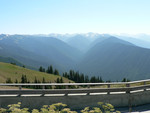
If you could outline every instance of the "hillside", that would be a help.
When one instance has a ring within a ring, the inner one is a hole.
[[[145,79],[150,78],[150,69],[149,71],[150,63],[150,53],[150,49],[146,49],[144,48],[138,47],[132,44],[116,38],[114,37],[101,41],[102,42],[98,43],[87,52],[82,59],[78,66],[78,70],[86,74],[100,76],[102,76],[103,79],[108,80],[120,80],[125,77],[130,79],[131,80]]]
[[[82,35],[76,34],[78,35],[73,35],[69,38],[65,35],[64,37],[66,41],[58,40],[64,36],[62,35],[58,35],[57,38],[53,37],[46,36],[32,35],[0,35],[0,56],[6,57],[10,57],[22,63],[28,68],[27,66],[35,67],[37,69],[42,65],[45,69],[50,65],[59,70],[59,71],[62,76],[62,72],[67,72],[71,69],[75,70],[90,76],[101,76],[105,80],[121,80],[125,77],[131,80],[135,80],[144,79],[150,78],[150,70],[149,72],[150,62],[150,49],[142,48],[138,46],[134,43],[129,42],[107,34],[99,34],[93,35],[93,33],[90,37],[87,35]]]
[[[55,38],[51,37],[38,36],[26,35],[0,35],[0,55],[2,56],[15,58],[17,60],[21,62],[25,65],[27,65],[38,68],[38,67],[42,65],[42,66],[46,67],[50,65],[52,65],[58,69],[58,70],[63,71],[72,68],[74,63],[77,61],[81,54],[81,52],[75,48],[74,48],[70,46],[64,42]]]
[[[5,83],[5,82],[7,78],[11,78],[13,82],[17,79],[20,80],[22,75],[23,74],[27,76],[27,78],[31,81],[29,82],[33,82],[36,76],[37,79],[42,81],[43,77],[45,78],[46,82],[55,82],[58,77],[60,78],[60,76],[49,74],[36,71],[28,69],[14,65],[6,63],[4,63],[0,62],[0,83]],[[65,78],[63,78],[64,82],[68,82],[70,81],[71,83],[71,80],[69,80]]]

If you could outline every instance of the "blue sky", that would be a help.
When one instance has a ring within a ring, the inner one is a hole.
[[[102,33],[130,33],[128,34],[145,33],[150,34],[150,0],[0,0],[0,33],[9,34],[38,34],[61,33],[85,33],[89,32]]]

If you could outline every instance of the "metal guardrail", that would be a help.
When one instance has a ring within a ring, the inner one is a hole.
[[[129,82],[112,82],[108,83],[110,82],[102,83],[0,83],[0,86],[71,86],[76,85],[74,86],[88,85],[86,86],[90,85],[88,86],[93,85],[111,85],[126,84],[130,84],[139,83],[150,82],[150,79],[146,79],[146,80],[133,81]]]
[[[29,84],[25,83],[24,84],[20,83],[15,84],[17,83],[2,84],[1,82],[0,86],[17,86],[20,88],[18,89],[11,89],[3,90],[5,89],[0,90],[0,95],[15,94],[21,95],[24,94],[41,94],[42,96],[46,94],[62,94],[66,95],[71,94],[85,93],[86,95],[90,95],[92,93],[101,93],[105,92],[106,94],[110,94],[112,92],[119,92],[132,93],[130,92],[139,90],[146,91],[149,87],[150,89],[150,83],[148,85],[147,82],[150,82],[150,78],[146,80],[135,81],[129,82],[121,82],[103,83],[27,83]],[[68,87],[65,89],[45,89],[45,86],[89,86],[86,88],[72,89],[68,89]],[[22,86],[41,86],[44,88],[40,89],[22,89]],[[90,88],[90,86],[94,86],[92,85],[97,86],[107,85],[107,88]],[[123,87],[111,88],[111,85],[125,85],[125,87]],[[132,86],[131,88],[131,84],[135,84],[137,83],[141,83],[143,85],[136,86]]]

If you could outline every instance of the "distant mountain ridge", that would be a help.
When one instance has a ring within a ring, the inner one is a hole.
[[[121,39],[129,42],[141,47],[145,48],[149,48],[150,50],[150,41],[147,41],[143,39],[144,40],[140,39],[131,37],[121,36],[115,36]]]
[[[103,77],[106,80],[110,79],[111,80],[120,80],[125,77],[128,78],[129,78],[132,80],[138,79],[149,78],[150,76],[150,72],[148,68],[150,65],[150,58],[147,57],[150,55],[150,49],[146,49],[135,46],[130,43],[126,42],[117,39],[113,40],[107,39],[97,44],[93,47],[86,53],[82,59],[82,60],[78,66],[78,69],[84,73],[86,74],[93,75],[99,75]]]
[[[24,64],[37,68],[41,66],[48,67],[46,66],[52,65],[56,68],[62,72],[68,71],[71,69],[82,72],[88,75],[95,76],[101,76],[105,80],[120,80],[125,77],[129,79],[134,80],[150,78],[150,72],[148,67],[150,67],[150,58],[147,56],[150,56],[150,49],[138,47],[138,44],[132,43],[132,41],[126,41],[111,35],[107,34],[101,34],[79,35],[81,34],[73,35],[65,35],[63,40],[63,35],[54,35],[54,37],[50,36],[28,35],[6,35],[2,34],[4,35],[0,35],[0,56],[13,58]]]
[[[64,70],[69,68],[73,68],[72,65],[77,60],[81,53],[79,50],[70,46],[64,42],[55,38],[51,37],[30,36],[18,35],[9,35],[11,36],[7,36],[7,38],[3,38],[0,42],[0,45],[2,49],[0,51],[0,55],[2,55],[6,57],[11,57],[16,59],[26,65],[29,65],[37,68],[41,65],[45,66],[46,67],[51,64],[52,64],[60,70]]]

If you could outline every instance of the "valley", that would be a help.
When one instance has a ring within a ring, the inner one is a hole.
[[[8,63],[14,62],[18,65],[21,66],[25,65],[28,69],[38,70],[39,66],[47,67],[51,65],[59,70],[61,76],[63,72],[67,72],[72,69],[79,72],[89,76],[89,77],[94,76],[101,76],[105,80],[119,81],[123,79],[123,78],[127,78],[131,80],[136,80],[147,79],[150,77],[150,73],[149,69],[150,65],[150,58],[147,56],[150,56],[150,49],[148,48],[140,47],[144,44],[144,40],[141,46],[140,43],[134,43],[133,40],[135,41],[138,39],[133,38],[130,42],[127,38],[119,36],[114,36],[107,34],[95,34],[89,33],[91,34],[81,34],[67,35],[67,36],[59,34],[54,36],[52,35],[44,36],[46,35],[9,35],[1,34],[0,37],[0,61]]]

